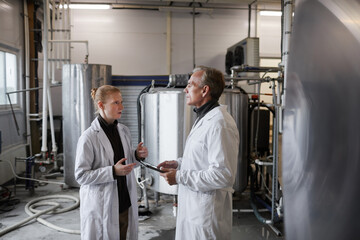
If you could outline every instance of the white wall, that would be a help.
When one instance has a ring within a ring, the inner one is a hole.
[[[97,63],[113,65],[113,75],[157,75],[168,74],[167,69],[166,29],[167,23],[167,13],[147,10],[72,10],[71,17],[72,28],[71,35],[73,40],[89,40],[89,63]],[[201,14],[196,16],[195,25],[195,64],[215,67],[225,72],[225,60],[226,48],[247,37],[248,27],[248,10],[215,10],[211,15]],[[171,45],[172,73],[186,73],[191,71],[193,67],[193,19],[191,13],[172,13],[172,40]],[[267,33],[262,35],[266,44],[262,44],[261,50],[271,53],[280,49],[279,45],[274,47],[272,43],[279,44],[280,32],[271,35],[279,35],[274,39],[270,38],[265,40]],[[73,63],[82,63],[86,52],[84,47],[76,43],[72,51]]]

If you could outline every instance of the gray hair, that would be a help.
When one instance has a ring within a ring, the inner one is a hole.
[[[210,94],[212,98],[218,100],[223,92],[225,87],[225,83],[224,76],[222,72],[214,68],[203,66],[198,66],[193,69],[193,73],[200,71],[204,71],[200,80],[199,87],[204,87],[202,86],[208,85],[210,89]]]

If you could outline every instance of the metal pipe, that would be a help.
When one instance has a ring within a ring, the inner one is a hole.
[[[283,0],[284,4],[284,13],[283,11],[284,18],[283,39],[283,43],[282,50],[283,48],[282,57],[282,63],[281,63],[284,68],[284,80],[285,78],[284,85],[284,98],[285,100],[286,92],[286,83],[287,75],[288,59],[290,48],[290,40],[292,29],[291,30],[292,22],[292,14],[293,4],[291,0]]]
[[[167,36],[166,41],[167,59],[167,65],[168,73],[170,76],[171,72],[172,63],[171,58],[171,44],[172,26],[171,28],[172,22],[172,14],[173,13],[169,12],[167,14]]]
[[[86,54],[84,62],[87,64],[88,62],[89,51],[88,42],[87,40],[52,40],[49,42],[58,43],[84,43],[86,46]]]
[[[55,39],[55,35],[57,35],[57,33],[52,31],[55,27],[55,19],[56,9],[56,5],[54,0],[51,0],[52,7],[53,11],[51,13],[51,20],[52,18],[51,25],[51,40]],[[55,61],[51,62],[51,81],[54,85],[55,81],[56,83],[55,78]],[[52,43],[51,45],[51,57],[49,57],[53,59],[56,58],[54,45]]]
[[[193,12],[192,10],[193,18],[193,68],[197,67],[196,66],[195,55],[195,3],[194,5],[195,1],[193,1]]]
[[[66,7],[67,23],[67,29],[69,29],[69,32],[67,32],[67,39],[70,40],[71,38],[71,32],[70,15],[70,0],[66,0],[67,8]],[[71,47],[69,42],[67,45],[68,55],[68,59],[70,59],[71,59]],[[87,55],[86,63],[88,63],[88,57]],[[68,62],[70,65],[71,61],[69,60]]]
[[[274,220],[276,212],[274,211],[276,210],[275,201],[277,200],[278,190],[278,137],[279,131],[278,133],[279,125],[279,103],[275,101],[277,100],[276,95],[275,88],[275,84],[276,83],[272,82],[273,84],[272,88],[275,107],[275,114],[273,118],[273,166],[272,173],[273,171],[272,184],[272,206],[271,219]]]
[[[45,159],[45,152],[47,152],[47,110],[48,112],[47,105],[47,100],[48,78],[48,24],[49,4],[49,0],[43,0],[44,11],[43,34],[42,42],[43,48],[44,61],[43,66],[43,108],[42,135],[42,144],[41,151],[43,155]]]
[[[18,123],[17,122],[15,114],[11,101],[9,94],[7,93],[8,98],[12,113],[15,125],[17,130],[18,136],[20,136]]]
[[[27,0],[24,0],[24,22],[25,52],[25,87],[27,90],[30,86],[30,49],[29,44],[29,20],[28,11]],[[26,133],[27,145],[29,145],[30,156],[31,154],[32,156],[32,144],[31,140],[30,121],[30,116],[29,118],[30,110],[30,93],[26,91],[25,97],[26,101]]]
[[[43,89],[43,87],[38,87],[34,88],[31,88],[14,91],[8,92],[5,94],[10,94],[24,92],[33,91]],[[61,84],[58,84],[54,85],[50,85],[50,87],[56,87],[61,86]],[[31,115],[30,113],[29,115]]]
[[[235,72],[275,72],[282,71],[282,68],[280,67],[261,67],[255,66],[241,65],[231,66],[231,70]]]

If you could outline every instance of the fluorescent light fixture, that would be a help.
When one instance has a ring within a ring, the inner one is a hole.
[[[160,7],[158,8],[160,12],[190,12],[190,13],[194,11],[195,9],[195,12],[204,13],[212,14],[213,9],[209,8],[197,7],[194,9],[191,7],[180,7],[168,6],[170,7],[164,6],[166,7]]]
[[[260,15],[263,16],[281,16],[282,14],[282,12],[280,11],[260,11]]]
[[[107,4],[71,4],[69,5],[70,9],[74,9],[91,10],[98,10],[111,9],[111,5]],[[66,3],[64,6],[65,10],[67,7]],[[62,5],[60,5],[60,8],[62,8]]]

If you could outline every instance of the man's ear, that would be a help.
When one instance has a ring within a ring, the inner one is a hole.
[[[208,95],[209,93],[210,95],[210,87],[207,85],[205,85],[202,90],[202,96],[204,97]]]

